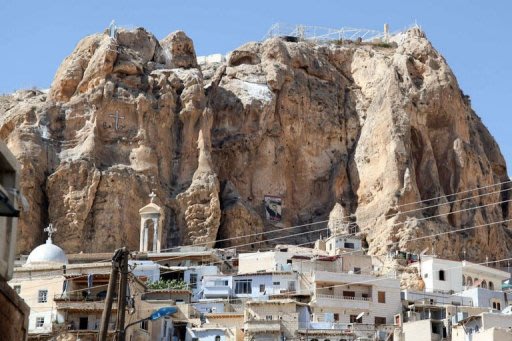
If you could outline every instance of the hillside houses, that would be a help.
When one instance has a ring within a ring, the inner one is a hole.
[[[447,260],[428,255],[410,256],[401,271],[417,275],[416,285],[409,287],[401,281],[398,271],[383,271],[394,259],[391,255],[380,257],[366,255],[357,238],[337,236],[315,242],[314,248],[280,244],[269,250],[239,253],[232,249],[212,249],[202,246],[189,246],[165,250],[147,251],[146,245],[132,254],[129,263],[130,274],[126,299],[128,303],[126,325],[150,315],[152,311],[165,307],[176,307],[173,315],[153,321],[143,321],[130,326],[126,334],[131,341],[168,340],[254,341],[313,340],[319,341],[348,340],[416,341],[421,340],[510,340],[512,323],[510,292],[502,292],[502,284],[511,278],[508,272],[480,264],[463,261]],[[19,260],[9,284],[23,298],[30,308],[28,334],[30,340],[52,340],[59,336],[69,340],[98,340],[98,331],[105,305],[106,289],[110,281],[112,265],[106,254],[90,254],[68,255],[51,241],[51,234],[47,242],[34,250],[27,259]],[[121,329],[116,318],[119,313],[114,305],[108,327],[109,340]]]

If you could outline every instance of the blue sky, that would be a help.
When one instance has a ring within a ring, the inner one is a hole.
[[[445,56],[456,75],[463,91],[471,97],[473,107],[496,138],[506,159],[512,162],[512,148],[509,135],[512,118],[509,114],[508,101],[512,79],[511,59],[512,51],[510,18],[512,2],[504,1],[481,1],[466,0],[422,1],[328,1],[324,0],[302,1],[210,1],[112,1],[104,0],[72,1],[68,0],[28,1],[3,0],[0,5],[0,93],[7,93],[21,88],[48,87],[59,64],[74,48],[79,40],[87,35],[104,30],[113,18],[119,25],[131,27],[143,26],[161,39],[171,32],[180,29],[185,31],[194,41],[198,55],[229,51],[248,41],[261,39],[274,22],[332,27],[355,27],[382,30],[383,23],[388,23],[392,31],[406,27],[416,22],[422,27],[436,48]]]

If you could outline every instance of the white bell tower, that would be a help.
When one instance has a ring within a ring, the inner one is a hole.
[[[139,210],[139,213],[141,217],[140,242],[140,252],[148,252],[150,222],[152,223],[153,229],[153,239],[152,252],[160,253],[161,247],[161,241],[162,233],[161,229],[159,225],[161,214],[161,208],[157,205],[153,203],[156,196],[157,195],[153,192],[149,195],[150,199],[150,203]]]

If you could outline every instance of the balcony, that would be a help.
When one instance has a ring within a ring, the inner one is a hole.
[[[58,310],[79,311],[102,311],[105,306],[105,297],[101,296],[84,296],[80,293],[70,293],[72,294],[63,295],[59,294],[54,296],[54,301]],[[112,309],[115,310],[117,309],[116,305],[113,305]]]
[[[281,325],[280,321],[276,320],[260,320],[254,319],[256,320],[249,320],[244,323],[244,327],[245,331],[253,334],[260,333],[281,333]]]
[[[230,297],[231,293],[231,288],[228,286],[205,286],[203,290],[203,297],[206,298],[226,298]]]
[[[333,295],[322,294],[316,293],[313,299],[317,306],[336,307],[352,308],[357,309],[370,309],[370,305],[372,299],[368,297],[356,297]]]

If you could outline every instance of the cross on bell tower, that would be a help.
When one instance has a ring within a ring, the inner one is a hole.
[[[54,225],[50,223],[43,231],[48,233],[48,238],[47,242],[52,243],[52,236],[56,231],[57,233],[57,229],[52,226]]]
[[[156,195],[153,190],[149,195],[150,199],[150,203],[153,203],[154,199],[155,199]]]

